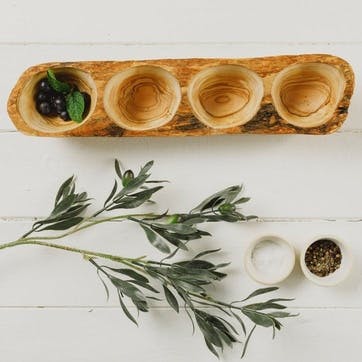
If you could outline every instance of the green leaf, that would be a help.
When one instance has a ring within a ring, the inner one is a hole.
[[[154,293],[159,293],[159,291],[152,287],[152,286],[145,282],[142,282],[138,280],[130,280],[127,282],[135,284],[150,291]]]
[[[114,164],[116,173],[121,180],[122,180],[122,173],[120,165],[120,162],[116,159],[115,158],[115,162]]]
[[[128,282],[112,276],[110,276],[110,279],[113,284],[121,291],[121,293],[127,296],[133,300],[133,299],[137,300],[145,300],[145,299],[141,291],[136,287]]]
[[[271,299],[265,302],[266,303],[271,303],[283,301],[293,301],[296,299],[292,298],[274,298],[272,299]]]
[[[209,350],[218,358],[219,358],[219,355],[213,345],[208,341],[206,337],[204,337],[205,342]]]
[[[212,324],[215,329],[217,329],[221,338],[228,346],[229,346],[233,345],[231,344],[238,341],[237,340],[235,336],[234,337],[228,328],[229,327],[230,329],[230,325],[233,331],[234,327],[223,319],[219,317],[214,316],[210,314],[207,314],[206,319],[210,324]],[[236,330],[235,333],[237,334]]]
[[[105,267],[108,269],[113,271],[117,273],[121,273],[122,274],[130,277],[136,280],[146,283],[150,281],[144,276],[134,270],[125,268],[117,268]]]
[[[267,288],[262,288],[258,289],[253,292],[248,296],[244,299],[243,298],[242,302],[259,295],[275,291],[279,289],[278,287],[265,287]]]
[[[238,204],[246,203],[246,202],[250,201],[250,198],[248,197],[243,197],[233,202],[235,205]]]
[[[55,204],[56,206],[58,202],[63,196],[64,198],[64,192],[70,185],[74,183],[75,178],[76,177],[72,176],[65,181],[63,183],[60,187],[57,193],[55,200]]]
[[[223,323],[225,323],[232,331],[234,333],[237,335],[238,335],[238,333],[234,326],[229,322],[223,318],[221,317],[216,317],[219,319],[223,321]]]
[[[168,183],[171,181],[165,180],[151,180],[144,182],[147,183],[154,184],[161,183]]]
[[[90,203],[86,203],[88,204],[78,204],[68,209],[68,211],[64,214],[64,217],[69,218],[76,216],[80,214],[86,209],[90,206]]]
[[[189,293],[190,292],[203,294],[205,293],[205,289],[198,285],[190,282],[187,282],[179,279],[174,281],[175,284]]]
[[[52,211],[50,216],[53,216],[58,215],[63,212],[67,210],[68,208],[72,206],[76,199],[76,195],[74,194],[70,194],[61,200]]]
[[[222,248],[218,248],[218,249],[207,250],[199,253],[195,256],[194,255],[193,259],[198,259],[209,254],[216,253],[222,250],[220,249]]]
[[[168,224],[154,223],[153,226],[161,229],[165,229],[172,232],[184,235],[187,235],[192,234],[198,231],[196,228],[191,225],[183,224],[182,223]]]
[[[97,269],[97,274],[106,292],[107,302],[109,299],[109,291],[108,287],[105,282],[101,276],[100,271],[101,273],[100,269]]]
[[[216,193],[212,195],[203,201],[190,212],[193,213],[200,211],[201,212],[205,210],[213,208],[224,202],[224,201],[229,203],[235,199],[238,194],[242,191],[242,186],[238,185],[234,185],[236,186],[231,186]]]
[[[66,230],[80,223],[83,219],[83,217],[76,217],[69,219],[53,224],[47,226],[38,231],[51,230]]]
[[[142,167],[139,173],[139,175],[145,175],[152,167],[154,163],[154,161],[152,160],[148,162],[147,161],[146,165]]]
[[[109,195],[104,203],[104,206],[106,206],[111,199],[112,199],[115,194],[117,190],[118,186],[117,180],[115,180],[115,182],[110,194]]]
[[[150,243],[159,250],[164,253],[170,253],[170,249],[164,240],[152,230],[148,227],[145,226],[141,224],[140,225],[145,232],[146,236]]]
[[[85,103],[83,95],[78,91],[73,91],[75,92],[69,93],[66,97],[66,108],[70,118],[74,121],[80,124],[83,120],[83,115],[85,108]]]
[[[196,314],[195,315],[196,321],[200,329],[204,336],[209,342],[218,347],[221,348],[223,347],[222,341],[212,325],[203,319],[201,315],[198,313]]]
[[[70,85],[64,82],[62,82],[57,79],[55,74],[53,70],[49,69],[47,72],[47,79],[52,89],[58,92],[65,93],[67,93],[71,91]]]
[[[245,324],[239,315],[232,311],[231,312],[232,314],[240,324],[243,331],[244,335],[246,335],[246,329]]]
[[[155,296],[146,296],[146,298],[151,300],[158,301],[162,301],[162,299],[154,297]]]
[[[195,325],[192,317],[187,307],[186,303],[185,302],[184,309],[191,322],[192,328],[192,335],[194,335],[195,331]]]
[[[173,245],[180,249],[187,251],[188,249],[186,245],[180,239],[180,235],[176,234],[172,234],[166,231],[152,226],[152,230],[160,237],[165,240],[166,240]]]
[[[245,341],[241,357],[241,359],[245,356],[248,345],[251,337],[256,327],[256,325],[254,325],[254,326],[251,330],[247,337],[246,341]]]
[[[135,208],[140,206],[150,199],[152,195],[164,187],[162,186],[158,186],[153,188],[148,189],[126,196],[119,197],[118,194],[114,202],[116,203],[113,207],[109,208],[109,210],[120,209],[120,208],[124,209],[128,209]],[[122,191],[126,189],[126,187],[122,190]]]
[[[208,261],[204,260],[193,259],[189,261],[182,261],[175,264],[181,266],[188,268],[197,269],[214,269],[215,267],[216,266],[212,263]]]
[[[145,296],[141,291],[141,290],[136,287],[132,284],[130,282],[121,280],[112,276],[109,276],[109,277],[111,281],[117,288],[119,292],[123,295],[125,295],[130,298],[139,311],[147,312],[148,310],[148,306],[147,301]]]
[[[183,224],[188,225],[194,225],[206,222],[207,220],[207,218],[198,216],[193,216],[195,217],[189,217],[184,220],[186,221],[183,221]]]
[[[127,308],[122,299],[122,297],[120,293],[118,293],[119,297],[119,301],[123,311],[128,318],[134,323],[138,326],[138,324],[134,317],[132,315]]]
[[[273,319],[267,315],[256,311],[243,309],[242,312],[244,314],[252,321],[256,324],[265,327],[270,327],[274,325]]]
[[[256,310],[275,309],[286,309],[286,306],[281,305],[276,303],[264,302],[260,303],[256,303],[247,305],[245,305],[245,308],[250,309]]]
[[[177,300],[173,293],[168,289],[166,285],[163,285],[164,293],[167,301],[172,308],[178,313],[179,313],[179,305]]]
[[[299,315],[297,314],[292,314],[288,312],[279,311],[277,312],[268,313],[268,315],[273,317],[276,318],[284,318],[295,317]]]

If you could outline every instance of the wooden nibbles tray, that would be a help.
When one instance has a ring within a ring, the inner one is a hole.
[[[40,64],[27,69],[21,76],[11,93],[8,102],[8,112],[18,130],[28,135],[61,137],[66,136],[194,136],[224,134],[306,134],[322,135],[332,133],[340,127],[346,118],[354,86],[354,75],[351,66],[344,60],[335,56],[323,54],[309,54],[237,59],[170,59],[131,61],[93,61]],[[44,78],[49,68],[53,69],[59,79],[75,83],[81,91],[86,91],[91,97],[91,104],[88,113],[82,123],[66,122],[57,117],[43,117],[37,112],[34,99],[40,79]]]

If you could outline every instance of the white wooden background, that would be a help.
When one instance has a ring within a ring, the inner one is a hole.
[[[224,260],[231,260],[230,276],[218,293],[229,300],[242,296],[259,286],[245,275],[242,266],[243,252],[250,241],[264,233],[275,233],[291,240],[299,251],[314,235],[332,233],[346,240],[355,253],[355,266],[350,279],[338,287],[327,289],[315,286],[303,278],[299,269],[281,286],[280,295],[297,297],[291,309],[300,313],[300,317],[288,321],[285,329],[272,341],[269,331],[259,329],[250,345],[247,361],[336,361],[361,362],[362,316],[362,117],[362,8],[359,1],[308,0],[296,2],[288,0],[259,1],[227,0],[220,1],[202,0],[74,1],[11,0],[0,2],[0,241],[13,240],[29,227],[34,217],[47,215],[54,193],[61,181],[73,173],[78,174],[78,183],[100,201],[108,193],[113,179],[112,160],[117,156],[127,165],[136,167],[150,159],[156,159],[154,174],[173,182],[156,198],[161,206],[186,210],[202,197],[231,184],[244,182],[252,200],[246,211],[262,216],[261,222],[244,225],[212,225],[213,238],[193,245],[195,251],[205,247],[222,246]],[[331,136],[235,136],[191,138],[95,139],[46,139],[26,137],[15,130],[6,112],[7,97],[17,78],[25,68],[40,62],[56,60],[92,60],[191,57],[234,57],[324,52],[336,54],[350,61],[356,71],[356,88],[348,119],[341,130]],[[23,247],[1,251],[0,256],[0,362],[90,362],[103,361],[160,362],[213,361],[199,334],[192,336],[189,322],[184,315],[177,316],[165,306],[141,315],[139,329],[130,324],[119,309],[115,297],[108,304],[93,269],[79,257],[41,248]],[[85,233],[68,243],[137,256],[146,252],[152,257],[159,256],[147,243],[138,227],[113,224]],[[240,350],[236,349],[223,357],[223,361],[239,361]]]

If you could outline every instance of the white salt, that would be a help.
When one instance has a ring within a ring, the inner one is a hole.
[[[285,272],[290,268],[291,258],[291,252],[289,246],[284,242],[279,242],[276,240],[270,240],[266,239],[260,241],[254,248],[251,254],[251,260],[254,267],[261,275],[263,275],[269,279],[277,279],[284,276]]]

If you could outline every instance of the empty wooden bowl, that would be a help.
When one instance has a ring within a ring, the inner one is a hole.
[[[77,86],[80,91],[89,93],[91,101],[88,112],[82,122],[78,123],[71,121],[66,122],[59,117],[41,115],[36,109],[35,98],[39,82],[42,78],[46,77],[46,71],[42,71],[35,74],[27,81],[21,90],[18,98],[17,107],[19,113],[26,124],[31,128],[37,131],[52,134],[62,133],[68,131],[73,130],[83,125],[91,117],[96,105],[97,95],[97,88],[90,74],[81,70],[71,67],[60,67],[56,68],[52,68],[58,79]]]
[[[320,63],[304,63],[300,64],[295,64],[284,69],[274,79],[271,92],[273,103],[278,113],[286,122],[298,127],[308,128],[321,126],[329,121],[333,116],[337,107],[343,96],[346,84],[346,80],[342,71],[332,65]]]
[[[198,120],[212,128],[218,129],[231,127],[245,124],[253,118],[258,111],[264,94],[263,81],[255,72],[242,66],[236,65],[221,65],[207,68],[201,71],[194,76],[191,81],[188,88],[188,98],[193,111]]]
[[[103,101],[105,110],[110,118],[117,124],[123,128],[135,131],[142,131],[160,127],[170,121],[176,113],[181,100],[181,88],[176,78],[169,72],[163,68],[149,65],[142,65],[129,68],[122,71],[112,77],[105,87]]]

